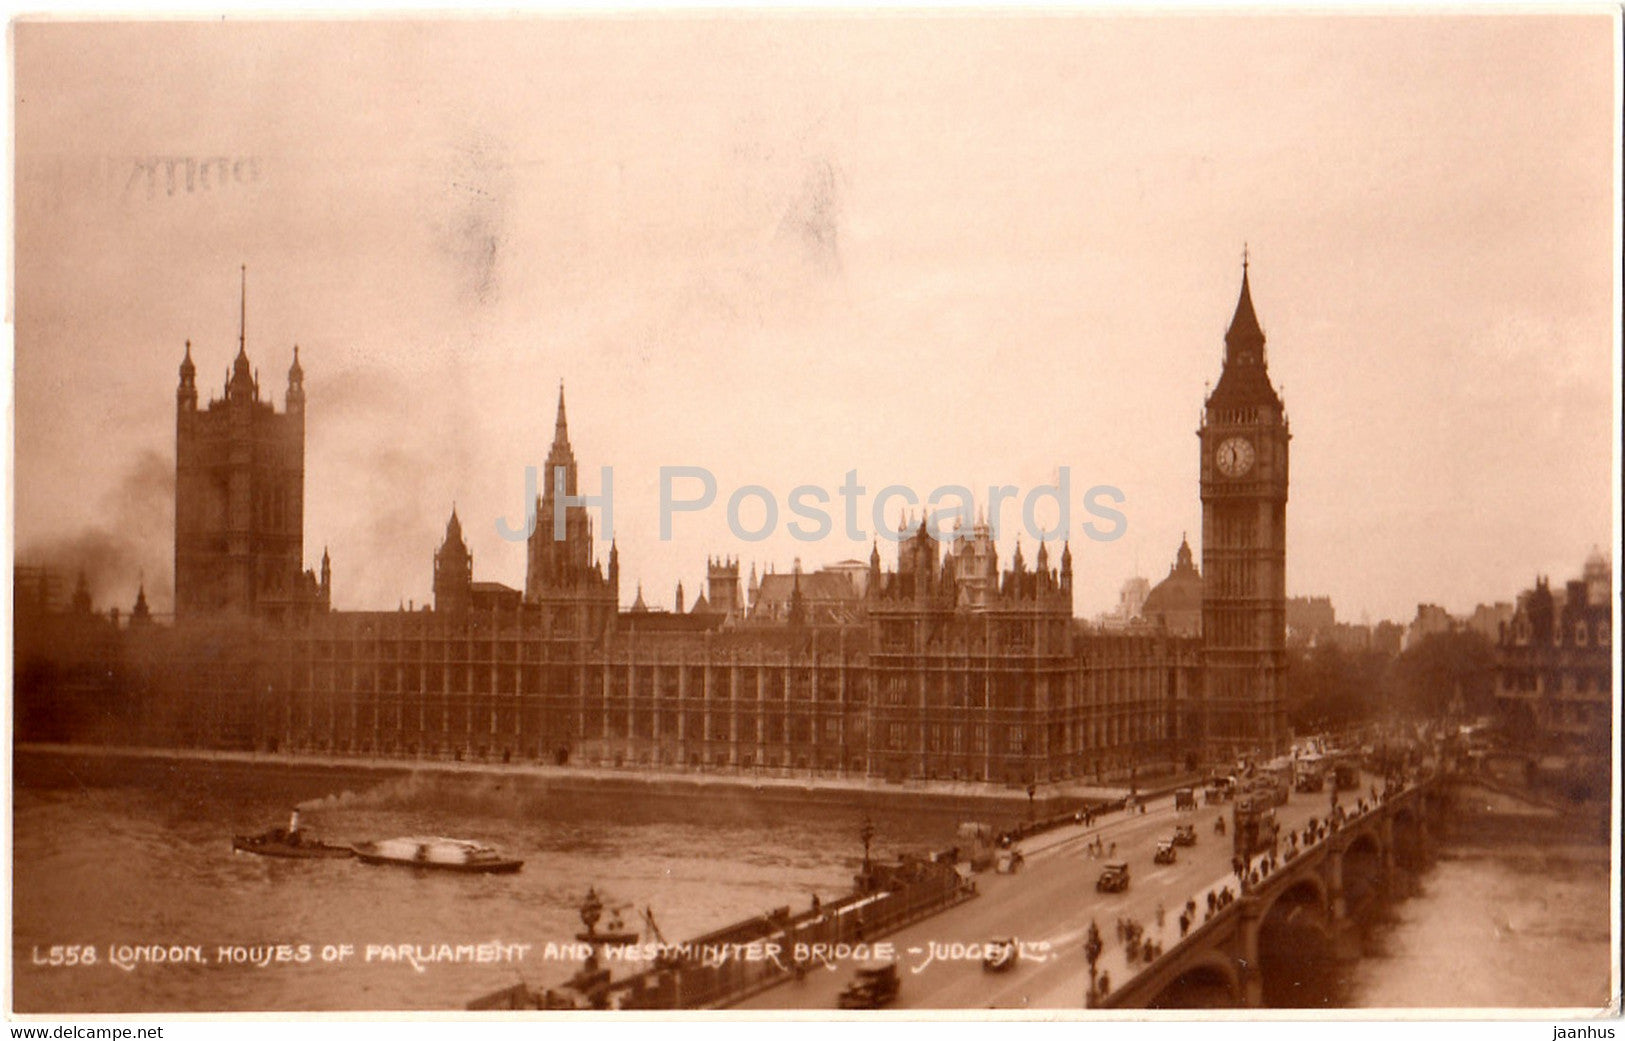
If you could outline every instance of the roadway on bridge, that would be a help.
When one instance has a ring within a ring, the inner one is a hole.
[[[1171,949],[1180,939],[1178,918],[1188,899],[1198,903],[1193,929],[1204,920],[1207,892],[1237,884],[1231,868],[1231,805],[1202,806],[1194,812],[1176,813],[1171,796],[1151,802],[1144,813],[1110,815],[1092,828],[1070,827],[1029,838],[1020,844],[1026,858],[1024,870],[1012,875],[980,874],[976,898],[879,940],[896,948],[901,986],[894,1008],[1076,1009],[1084,1006],[1089,974],[1083,946],[1091,921],[1098,925],[1105,947],[1097,967],[1118,986],[1131,975],[1115,925],[1120,916],[1137,919],[1149,937]],[[789,980],[734,1006],[743,1009],[835,1009],[840,992],[853,976],[855,963],[849,960],[818,965],[801,980]],[[1329,811],[1330,793],[1296,793],[1277,811],[1282,837]],[[974,945],[1005,936],[1022,942],[1023,957],[1015,966],[998,974],[984,969]],[[1157,841],[1170,838],[1177,823],[1194,823],[1198,840],[1194,847],[1179,848],[1175,865],[1152,864]],[[1130,864],[1131,885],[1124,893],[1098,894],[1094,885],[1102,864],[1111,859]],[[1097,859],[1088,852],[1089,841],[1097,836],[1117,853]],[[1218,836],[1213,825],[1223,815],[1227,834]],[[1350,806],[1360,793],[1346,791],[1339,797]],[[1159,930],[1154,916],[1160,904],[1166,913]]]

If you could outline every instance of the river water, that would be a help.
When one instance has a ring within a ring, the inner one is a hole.
[[[91,759],[21,756],[14,790],[13,1001],[18,1012],[456,1010],[471,998],[516,982],[557,983],[578,966],[566,944],[580,927],[576,909],[590,884],[636,928],[648,907],[667,940],[682,940],[766,909],[844,892],[861,858],[861,813],[836,805],[801,805],[720,791],[700,797],[560,795],[496,776],[316,779],[271,767],[233,773],[229,782],[196,763],[113,770]],[[1608,988],[1609,864],[1591,855],[1476,855],[1443,860],[1374,939],[1376,954],[1357,965],[1345,1000],[1362,1007],[1600,1006]],[[301,805],[308,830],[344,841],[412,834],[447,834],[495,842],[527,860],[523,872],[509,876],[449,876],[337,861],[284,861],[230,852],[230,836],[282,823],[293,804]],[[873,813],[877,853],[952,845],[956,813],[913,809]],[[452,960],[481,944],[507,961]],[[75,945],[94,950],[92,965],[68,952]]]
[[[1352,966],[1347,1001],[1355,1007],[1407,1009],[1450,1006],[1476,1008],[1560,1008],[1601,1010],[1610,994],[1611,878],[1607,847],[1448,849],[1420,880],[1420,894],[1387,908],[1391,921],[1371,931],[1366,956]]]

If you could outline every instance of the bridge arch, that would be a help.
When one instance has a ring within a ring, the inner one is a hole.
[[[1265,898],[1260,909],[1260,917],[1267,918],[1284,899],[1290,902],[1293,910],[1311,903],[1323,916],[1329,913],[1330,908],[1328,886],[1318,871],[1310,870]]]
[[[1285,886],[1262,908],[1257,941],[1257,959],[1261,977],[1263,1005],[1274,1008],[1334,1007],[1338,1002],[1336,963],[1327,885],[1317,872],[1309,872]]]
[[[1362,827],[1352,835],[1340,858],[1345,912],[1352,919],[1366,918],[1374,911],[1387,888],[1381,832],[1377,827]]]
[[[1349,853],[1359,851],[1368,853],[1373,856],[1380,858],[1382,850],[1382,839],[1379,831],[1373,827],[1360,827],[1351,832],[1345,851],[1345,856]]]
[[[1230,1008],[1243,1006],[1240,975],[1234,961],[1220,950],[1210,950],[1195,959],[1151,998],[1144,1007],[1155,1009]]]

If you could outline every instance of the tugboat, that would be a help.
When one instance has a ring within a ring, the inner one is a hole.
[[[300,829],[299,811],[294,809],[287,828],[274,828],[260,834],[251,836],[239,835],[233,837],[233,851],[290,859],[335,859],[352,857],[354,853],[350,846],[330,844],[309,836]]]
[[[358,844],[352,847],[355,856],[366,864],[391,864],[466,873],[516,873],[522,866],[524,861],[506,855],[493,847],[471,840],[437,837],[402,837]]]

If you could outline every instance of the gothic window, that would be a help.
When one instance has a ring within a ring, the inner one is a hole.
[[[1574,641],[1576,645],[1583,647],[1588,645],[1588,631],[1585,623],[1582,621],[1577,623],[1574,635]]]

